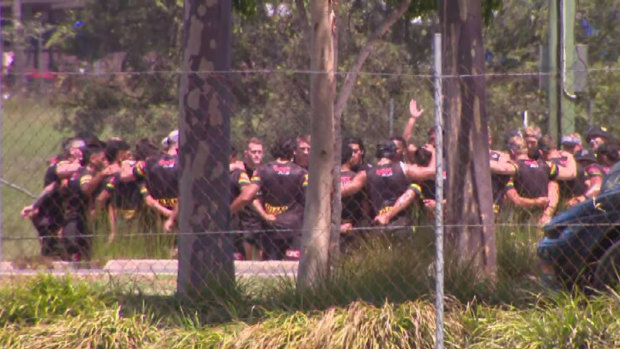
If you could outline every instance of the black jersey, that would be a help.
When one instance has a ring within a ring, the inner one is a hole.
[[[178,202],[178,175],[177,156],[173,155],[164,154],[158,156],[147,158],[144,162],[140,162],[134,169],[134,176],[139,179],[144,178],[144,183],[140,192],[144,195],[147,193],[157,200],[163,205],[169,208],[174,208]]]
[[[48,167],[44,176],[44,188],[53,183],[56,183],[56,189],[39,204],[37,216],[48,217],[51,221],[62,222],[64,214],[63,209],[63,198],[61,192],[61,181],[57,174],[56,169],[59,162],[54,158]]]
[[[231,188],[231,202],[237,197],[239,196],[244,186],[249,185],[250,183],[250,179],[245,171],[237,169],[230,172],[231,179],[230,184]]]
[[[261,189],[262,199],[267,213],[276,215],[276,224],[284,228],[297,229],[302,226],[305,200],[305,188],[307,187],[308,179],[307,170],[292,162],[282,163],[275,161],[271,161],[255,171],[252,177],[252,183],[259,185]]]
[[[239,219],[239,223],[242,230],[263,230],[263,220],[255,210],[251,206],[247,206],[238,213]],[[248,180],[252,177],[253,171],[245,164],[245,170],[240,172],[243,172],[243,181]],[[261,198],[261,192],[257,193],[257,198]],[[237,195],[233,195],[233,200],[235,196]],[[242,176],[240,173],[240,177]]]
[[[552,162],[550,166],[544,160],[520,159],[515,161],[517,168],[517,173],[507,184],[507,189],[515,188],[520,196],[527,198],[533,198],[544,197],[548,195],[548,185],[549,181],[555,179],[558,174],[558,168],[556,164]]]
[[[367,186],[369,198],[375,215],[382,213],[393,206],[398,198],[410,187],[411,182],[406,176],[400,162],[393,162],[388,164],[376,165],[371,169],[366,170],[367,174]]]
[[[105,182],[105,190],[110,194],[111,198],[110,203],[116,208],[124,210],[134,210],[138,208],[142,201],[142,198],[140,193],[141,181],[135,180],[126,182],[120,181],[120,175],[114,175],[107,178]]]
[[[82,185],[89,183],[94,175],[93,172],[85,168],[81,168],[72,175],[69,180],[67,185],[65,205],[66,221],[75,220],[86,221],[86,213],[91,201],[91,196],[85,194],[82,190]]]

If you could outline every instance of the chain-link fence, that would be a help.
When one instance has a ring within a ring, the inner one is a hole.
[[[446,294],[461,294],[484,268],[449,254],[443,267],[443,252],[436,253],[436,233],[446,228],[446,245],[460,251],[489,247],[475,242],[481,228],[453,219],[457,208],[450,202],[456,183],[471,187],[475,205],[462,210],[472,215],[493,214],[492,236],[493,278],[508,278],[525,282],[592,286],[617,285],[620,250],[618,171],[617,129],[601,126],[591,108],[593,97],[584,95],[570,102],[578,115],[564,134],[547,136],[552,113],[544,87],[554,75],[541,73],[490,73],[485,76],[488,131],[478,129],[473,137],[488,134],[488,148],[473,149],[473,139],[460,140],[454,123],[440,124],[432,112],[445,101],[436,89],[430,62],[411,74],[410,66],[385,67],[382,61],[395,53],[379,51],[361,72],[342,117],[341,172],[342,208],[337,261],[333,263],[326,286],[302,302],[306,308],[321,308],[360,299],[371,302],[400,301],[436,295],[436,281],[445,279]],[[19,275],[47,271],[100,277],[142,294],[173,295],[177,289],[179,236],[190,233],[177,229],[180,173],[178,154],[184,154],[182,134],[203,133],[201,124],[178,133],[177,84],[182,73],[173,70],[105,71],[105,60],[92,67],[53,73],[42,85],[35,76],[14,76],[2,85],[2,275]],[[270,62],[265,69],[250,68],[210,74],[210,78],[227,86],[232,96],[224,107],[230,111],[230,136],[232,148],[204,149],[229,155],[229,168],[218,169],[231,175],[227,186],[208,188],[195,186],[193,190],[216,192],[231,203],[231,216],[219,248],[232,256],[238,284],[256,300],[265,289],[278,287],[293,294],[298,263],[302,255],[302,238],[311,150],[310,71],[278,67],[278,62]],[[487,174],[468,175],[465,183],[449,180],[460,176],[449,169],[464,151],[450,152],[453,144],[467,148],[467,161],[488,160]],[[591,79],[613,81],[620,78],[619,70],[591,70]],[[222,101],[188,100],[192,108],[205,110]],[[443,76],[443,86],[457,82],[455,76]],[[204,174],[192,173],[186,176],[200,183]],[[437,202],[437,178],[441,178],[441,193]],[[122,58],[115,55],[107,57],[111,64]],[[337,81],[342,82],[347,73],[339,73]]]

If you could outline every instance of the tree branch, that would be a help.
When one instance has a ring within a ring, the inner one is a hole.
[[[346,75],[345,80],[339,92],[334,109],[335,114],[339,119],[346,106],[347,101],[351,94],[362,66],[368,57],[374,50],[376,45],[379,41],[393,25],[406,11],[409,7],[411,0],[403,0],[397,9],[395,9],[382,24],[368,39],[360,51],[350,72]]]

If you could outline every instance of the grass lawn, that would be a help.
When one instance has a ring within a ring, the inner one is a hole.
[[[2,178],[8,182],[24,188],[35,195],[39,193],[43,186],[43,178],[47,165],[47,161],[53,156],[59,153],[61,140],[65,135],[56,130],[55,126],[61,118],[60,112],[47,104],[44,99],[38,100],[32,99],[22,100],[15,97],[3,102],[2,156],[3,160]],[[20,213],[22,208],[33,201],[32,197],[21,191],[3,184],[2,189],[2,251],[4,260],[12,260],[16,258],[36,255],[39,251],[39,243],[36,231],[30,222],[21,218]]]

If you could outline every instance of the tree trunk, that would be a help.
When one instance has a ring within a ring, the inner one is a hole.
[[[228,168],[230,149],[230,96],[228,75],[216,73],[230,70],[232,29],[231,14],[231,0],[185,0],[182,74],[180,88],[180,138],[179,161],[180,166],[179,259],[178,291],[183,296],[201,295],[208,296],[219,290],[225,290],[234,284],[233,244],[231,236],[227,234],[230,212],[229,172]]]
[[[311,71],[323,72],[311,75],[311,86],[312,144],[310,156],[309,183],[306,193],[306,201],[304,217],[302,245],[302,258],[299,265],[298,282],[298,288],[312,288],[318,285],[327,276],[329,259],[328,253],[330,244],[332,188],[333,174],[332,169],[334,146],[334,136],[333,119],[335,88],[334,43],[332,35],[334,16],[330,0],[312,0],[310,4],[312,36],[311,43],[312,47],[311,64]]]
[[[449,188],[447,192],[446,239],[449,251],[457,254],[461,263],[474,266],[489,274],[495,274],[496,266],[491,184],[489,167],[487,118],[485,108],[484,53],[482,37],[482,15],[481,0],[443,0],[441,9],[444,61],[443,73],[446,77],[444,81],[446,138],[448,184]]]

